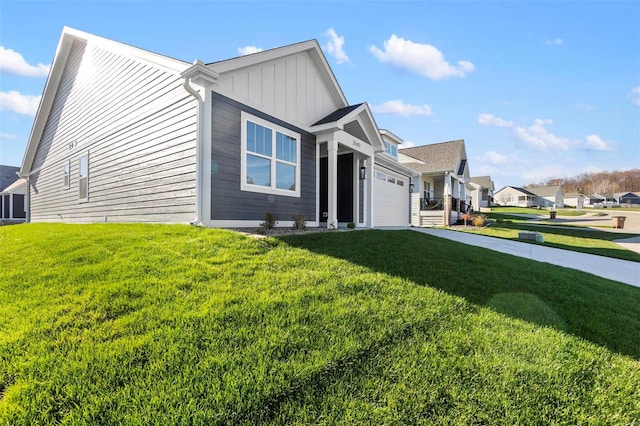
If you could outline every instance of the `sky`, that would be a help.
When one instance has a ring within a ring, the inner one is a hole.
[[[1,0],[0,5],[0,164],[20,166],[38,105],[63,27],[70,27],[189,62],[199,59],[210,62],[317,38],[349,103],[369,102],[379,128],[389,130],[404,140],[404,146],[418,146],[464,138],[472,176],[491,175],[497,190],[507,185],[518,186],[587,173],[640,168],[640,1],[353,1],[224,2],[220,1],[25,1]]]

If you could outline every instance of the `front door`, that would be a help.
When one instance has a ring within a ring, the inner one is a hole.
[[[353,186],[354,188],[353,153],[338,155],[337,162],[337,216],[338,222],[346,223],[353,222],[354,201]],[[328,159],[325,157],[320,159],[320,221],[327,223],[328,199]]]

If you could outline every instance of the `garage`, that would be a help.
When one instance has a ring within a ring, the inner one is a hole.
[[[377,165],[375,169],[374,198],[374,227],[393,226],[407,226],[409,223],[409,182],[409,178]]]

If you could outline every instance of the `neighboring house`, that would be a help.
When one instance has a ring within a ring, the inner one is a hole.
[[[0,165],[0,190],[4,189],[19,179],[18,173],[21,167],[2,165]]]
[[[619,193],[614,193],[614,197],[617,203],[621,205],[636,205],[640,204],[640,194],[633,192],[621,192]]]
[[[564,205],[566,206],[578,208],[579,207],[583,207],[589,205],[590,200],[588,196],[574,192],[572,193],[568,193],[564,194]]]
[[[532,187],[526,188],[510,186],[506,186],[495,193],[495,201],[499,204],[505,206],[530,207],[564,207],[564,194],[560,186],[538,187]]]
[[[562,190],[561,186],[546,186],[544,187],[530,187],[526,188],[529,192],[533,193],[537,196],[535,200],[535,205],[542,207],[556,207],[560,208],[564,207],[564,193]]]
[[[14,175],[16,179],[14,179],[15,181],[0,192],[0,223],[21,223],[26,221],[28,204],[27,206],[27,183],[26,179],[21,179]]]
[[[456,222],[460,213],[467,212],[470,208],[471,194],[467,193],[466,186],[470,181],[469,168],[464,140],[453,141],[400,149],[398,156],[398,161],[413,170],[418,174],[415,187],[416,193],[412,194],[412,203],[411,222],[413,226],[422,226],[449,225]]]
[[[482,208],[492,207],[494,200],[494,189],[495,191],[494,183],[490,176],[481,176],[477,177],[471,177],[471,182],[468,184],[472,187],[471,198],[472,205],[474,211],[478,211]]]
[[[65,27],[62,34],[19,174],[29,181],[30,221],[103,222],[176,222],[218,227],[258,226],[268,213],[274,214],[279,226],[292,226],[294,215],[304,215],[308,226],[339,227],[353,221],[359,227],[408,225],[412,171],[397,161],[397,145],[402,141],[390,132],[379,130],[367,103],[349,105],[317,41],[313,40],[209,64],[197,60],[191,64]]]

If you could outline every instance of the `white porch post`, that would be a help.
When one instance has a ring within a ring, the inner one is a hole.
[[[452,192],[451,177],[448,172],[445,174],[444,185],[443,205],[444,211],[444,226],[450,226],[451,224],[452,196]]]
[[[328,201],[327,205],[328,207],[327,228],[331,229],[335,229],[338,227],[337,212],[337,164],[338,142],[334,139],[327,141],[328,159]]]
[[[374,208],[375,208],[373,200],[374,200],[373,193],[374,195],[375,174],[373,156],[365,158],[365,166],[367,170],[367,179],[365,182],[365,221],[368,227],[371,228],[375,227],[374,220]]]

